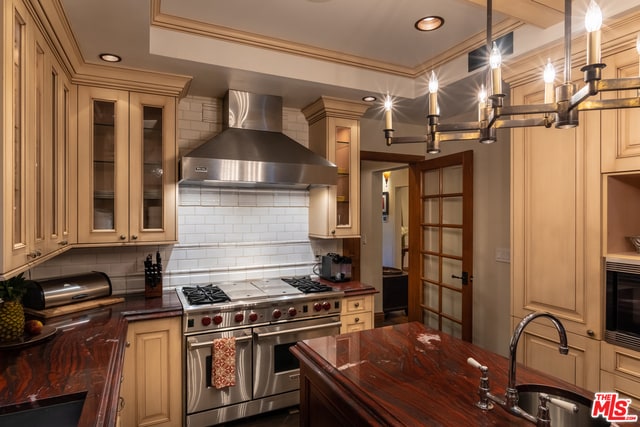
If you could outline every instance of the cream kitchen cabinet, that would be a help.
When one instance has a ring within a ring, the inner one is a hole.
[[[81,86],[79,90],[78,129],[80,143],[78,151],[79,162],[78,205],[78,243],[94,245],[167,243],[176,242],[177,149],[175,131],[176,101],[174,97],[139,93],[120,90]]]
[[[614,391],[619,393],[620,397],[633,400],[631,406],[640,411],[640,352],[631,350],[626,348],[602,342],[601,353],[601,370],[600,387],[601,391]]]
[[[640,109],[632,108],[617,110],[602,110],[602,153],[601,168],[603,173],[610,172],[640,171]],[[635,48],[630,49],[606,58],[607,67],[603,69],[603,78],[625,78],[638,76],[638,54]],[[637,97],[637,90],[621,92],[603,92],[602,99],[609,99],[614,97],[627,98]]]
[[[337,184],[326,187],[314,187],[310,189],[309,212],[309,236],[317,238],[345,238],[360,237],[360,203],[359,199],[360,175],[360,126],[359,119],[368,108],[369,104],[328,97],[322,97],[302,110],[309,124],[309,148],[337,166]]]
[[[70,226],[74,221],[69,207],[74,204],[72,188],[75,184],[75,138],[73,116],[75,89],[46,39],[41,33],[35,19],[21,1],[7,1],[2,4],[3,30],[2,55],[4,59],[3,80],[3,158],[2,202],[1,217],[3,241],[0,276],[10,277],[52,257],[67,249],[76,238]]]
[[[374,322],[373,308],[374,304],[374,299],[373,295],[360,295],[358,296],[346,297],[342,300],[341,317],[341,326],[340,333],[354,332],[373,328]]]
[[[181,316],[168,318],[130,322],[128,326],[126,351],[124,359],[123,375],[120,390],[120,406],[119,417],[122,427],[142,426],[177,427],[182,426],[183,417],[182,406],[182,349]]]
[[[603,284],[601,248],[600,133],[599,112],[580,112],[580,127],[572,129],[521,128],[512,130],[511,153],[511,244],[512,327],[533,310],[550,312],[560,319],[570,334],[569,343],[574,353],[568,358],[557,354],[557,335],[551,329],[547,334],[539,333],[539,337],[546,336],[548,340],[531,341],[529,348],[548,348],[549,362],[533,350],[521,360],[528,366],[534,366],[547,373],[560,374],[554,367],[556,353],[561,367],[570,362],[577,369],[575,377],[566,379],[591,390],[597,389],[599,372],[599,341],[602,337]],[[512,89],[513,104],[541,103],[543,99],[543,86],[537,82]],[[537,323],[545,325],[543,319]]]

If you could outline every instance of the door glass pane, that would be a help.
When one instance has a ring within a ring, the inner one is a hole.
[[[351,128],[337,126],[336,131],[335,161],[338,171],[338,178],[336,190],[336,226],[350,226],[351,221],[350,198],[350,192],[351,138]]]
[[[449,167],[442,169],[443,177],[443,194],[462,193],[462,179],[463,173],[462,165],[457,165]]]
[[[461,293],[442,287],[442,313],[454,318],[460,320],[462,316],[462,302]]]
[[[438,257],[431,255],[423,255],[423,275],[426,279],[434,281],[439,281],[439,276]]]
[[[423,222],[430,224],[436,224],[440,223],[439,202],[439,198],[432,198],[426,199],[423,203]]]
[[[143,106],[143,113],[144,124],[143,131],[143,160],[144,164],[143,187],[143,229],[158,229],[162,228],[163,220],[163,193],[162,188],[164,171],[163,170],[163,109],[159,107]]]
[[[23,145],[24,134],[23,121],[23,115],[25,91],[23,75],[24,67],[24,39],[23,35],[24,31],[24,23],[20,16],[15,15],[14,20],[13,49],[13,161],[13,232],[12,230],[14,246],[21,243],[25,243],[24,224],[22,220],[23,216],[23,162],[24,158]]]
[[[435,195],[439,194],[439,187],[440,189],[439,180],[439,170],[428,171],[423,173],[423,195]]]
[[[115,214],[115,103],[111,101],[105,101],[93,100],[93,107],[93,179],[94,209],[93,228],[97,230],[113,230]]]
[[[432,284],[428,282],[423,282],[423,304],[427,307],[432,309],[439,312],[439,303],[438,292],[439,286]]]
[[[440,228],[436,227],[423,227],[423,250],[433,252],[439,252],[439,232]]]
[[[460,260],[442,257],[442,283],[458,288],[462,287],[460,279],[451,278],[453,275],[461,277],[462,273],[462,261]]]
[[[435,329],[439,329],[438,315],[429,311],[425,310],[423,310],[423,323],[427,326]]]
[[[443,240],[442,247],[442,253],[449,255],[462,256],[462,229],[442,228]]]
[[[461,324],[457,323],[445,318],[442,318],[442,331],[451,335],[457,338],[461,338],[462,337],[461,328]]]
[[[442,223],[445,224],[458,225],[462,225],[462,216],[463,208],[462,197],[446,197],[442,199],[443,205],[443,218]]]

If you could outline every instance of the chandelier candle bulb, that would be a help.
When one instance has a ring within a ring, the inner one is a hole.
[[[484,120],[485,120],[485,113],[486,107],[487,93],[484,87],[484,85],[482,85],[478,95],[478,121],[480,122]]]
[[[549,58],[544,70],[543,75],[543,79],[545,84],[544,89],[544,103],[551,103],[555,102],[555,91],[554,87],[555,73],[555,69],[553,66]]]
[[[493,91],[493,95],[502,95],[501,66],[501,54],[495,42],[494,41],[489,60],[491,70]]]
[[[385,129],[392,129],[392,103],[391,99],[388,95],[384,102],[385,116]]]
[[[602,24],[602,14],[601,10],[595,1],[591,0],[585,16],[585,26],[587,33],[587,65],[601,64],[601,33],[600,29]]]
[[[434,71],[432,71],[431,76],[429,80],[429,116],[435,116],[439,115],[437,97],[438,99],[438,81]]]

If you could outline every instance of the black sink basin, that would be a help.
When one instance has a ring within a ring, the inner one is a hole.
[[[609,426],[611,424],[602,417],[596,418],[591,417],[592,400],[567,390],[544,385],[530,384],[524,384],[516,387],[519,398],[518,405],[530,414],[536,416],[539,403],[539,397],[540,393],[544,393],[550,396],[575,404],[578,408],[578,412],[574,413],[549,403],[547,405],[552,426],[573,427]]]
[[[33,405],[26,407],[4,407],[0,413],[0,426],[5,427],[47,427],[54,425],[57,427],[77,427],[84,402],[86,394],[79,394],[62,398],[50,399],[46,401],[40,401]]]

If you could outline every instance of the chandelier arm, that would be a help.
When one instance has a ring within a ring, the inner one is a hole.
[[[599,110],[618,109],[635,108],[640,107],[640,98],[636,97],[631,98],[612,99],[604,100],[589,100],[582,103],[577,107],[577,111],[590,111]]]
[[[624,78],[610,79],[600,80],[597,85],[598,91],[608,91],[627,90],[640,89],[640,77],[632,77],[628,78]]]
[[[469,140],[478,140],[480,137],[480,133],[479,129],[474,131],[458,132],[438,133],[440,142],[448,141]]]
[[[540,126],[549,127],[550,123],[548,118],[531,118],[529,119],[520,119],[500,120],[496,120],[494,127],[498,129],[499,128],[512,128],[529,127]]]
[[[596,83],[595,87],[594,84],[590,82],[585,85],[571,96],[568,108],[569,111],[577,107],[589,97],[589,96],[597,94],[598,88]]]
[[[418,136],[398,137],[392,137],[388,139],[388,145],[395,144],[400,144],[419,143],[423,143],[427,142],[428,138],[426,134],[422,136]]]
[[[446,123],[442,123],[437,125],[436,131],[441,133],[445,133],[463,131],[475,131],[480,129],[479,121],[474,121],[472,122]]]
[[[502,108],[501,113],[502,116],[522,115],[531,114],[536,114],[553,113],[557,112],[558,107],[558,103],[546,103],[544,104],[516,105],[507,106]]]

